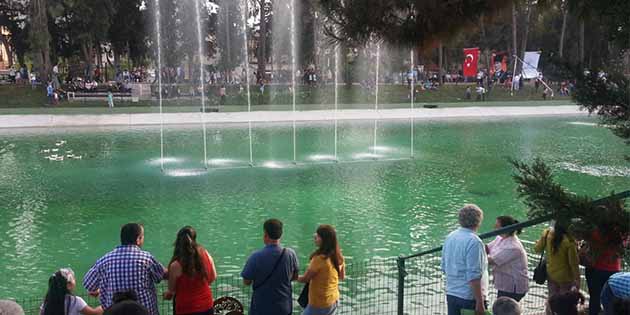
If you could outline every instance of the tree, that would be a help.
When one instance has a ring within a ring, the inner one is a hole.
[[[254,26],[258,28],[258,40],[256,50],[256,56],[258,68],[257,67],[258,79],[260,80],[264,79],[266,74],[266,65],[268,61],[270,47],[268,39],[271,37],[271,27],[273,14],[272,3],[267,0],[253,0],[254,6],[250,14],[257,20],[257,24]]]
[[[85,76],[91,76],[92,68],[100,44],[106,42],[108,33],[111,23],[111,19],[114,13],[114,7],[111,0],[94,0],[90,1],[68,0],[49,0],[48,14],[50,21],[47,31],[54,32],[52,37],[56,48],[53,52],[55,64],[58,55],[69,57],[78,53],[82,58],[85,65]]]
[[[495,12],[510,4],[510,1],[490,0],[481,0],[477,1],[465,0],[446,1],[436,0],[429,1],[423,0],[349,0],[345,1],[333,0],[320,0],[321,8],[327,16],[328,22],[325,30],[327,35],[340,41],[347,41],[363,43],[376,38],[396,45],[407,46],[423,45],[441,39],[455,35],[461,29],[476,24],[482,14]]]
[[[113,12],[110,26],[107,35],[108,41],[111,43],[115,68],[119,68],[121,56],[127,54],[135,64],[141,63],[147,54],[147,46],[148,38],[146,28],[146,24],[148,20],[146,15],[147,11],[140,9],[143,2],[142,0],[111,0]]]
[[[559,41],[559,56],[562,58],[564,54],[564,45],[566,32],[568,13],[568,6],[566,2],[566,0],[562,0],[561,3],[562,13],[563,19],[562,17],[562,22],[561,33]]]
[[[577,34],[565,34],[569,22],[566,14],[558,14],[554,17],[537,14],[532,9],[526,11],[527,15],[536,14],[534,21],[557,21],[561,26],[560,39],[559,51],[564,51],[564,42],[578,42],[575,57],[565,58],[562,62],[568,65],[561,71],[577,79],[574,96],[577,102],[592,113],[597,113],[604,123],[618,136],[630,143],[630,78],[612,70],[619,69],[619,56],[626,55],[630,57],[630,7],[627,0],[568,0],[559,4],[561,11],[569,10],[577,20]],[[328,18],[334,26],[329,28],[327,33],[339,41],[365,42],[375,40],[380,40],[401,45],[426,44],[432,38],[452,38],[458,30],[469,25],[483,14],[489,15],[500,7],[511,3],[507,1],[490,8],[491,1],[440,1],[348,0],[344,1],[320,0]],[[517,171],[515,177],[519,193],[529,207],[531,218],[550,214],[557,220],[572,224],[571,229],[576,234],[592,230],[593,226],[610,231],[619,240],[630,232],[630,214],[622,202],[613,202],[594,206],[590,197],[572,195],[554,181],[550,169],[540,160],[536,160],[531,166],[517,161],[512,162]],[[519,49],[517,40],[517,4],[515,0],[512,3],[513,33],[511,45],[515,52]],[[533,25],[531,37],[545,43],[551,42],[547,36],[548,30],[540,25]],[[529,29],[526,29],[521,42],[520,50],[529,47]],[[592,42],[591,47],[598,47],[588,51],[590,70],[584,71],[587,52],[585,42]],[[586,32],[584,26],[588,20],[595,20],[599,25]],[[604,50],[599,46],[604,40],[608,41]],[[538,0],[538,6],[550,1]],[[467,7],[474,2],[478,7]],[[583,233],[582,237],[589,239],[587,233]],[[485,33],[484,23],[479,23]],[[564,36],[574,36],[572,41]],[[529,6],[535,2],[526,0]],[[630,62],[628,62],[628,74],[630,74]]]
[[[50,56],[50,43],[51,37],[48,28],[48,14],[47,10],[48,4],[48,0],[31,0],[30,5],[30,26],[29,41],[33,56],[34,66],[39,72],[41,78],[48,79],[52,68]]]
[[[590,242],[594,242],[593,235],[593,230],[597,228],[606,234],[609,244],[622,258],[624,254],[623,242],[630,233],[630,214],[623,201],[611,199],[599,204],[594,204],[593,199],[587,196],[577,196],[569,192],[555,181],[551,170],[541,159],[537,159],[530,165],[516,161],[510,161],[517,172],[512,176],[517,184],[517,192],[529,209],[527,216],[531,219],[550,216],[555,220],[568,228],[572,235]],[[591,252],[590,254],[595,256],[602,253]]]
[[[28,38],[28,23],[27,18],[29,9],[28,2],[21,0],[0,0],[0,26],[4,26],[9,30],[10,34],[7,38],[0,38],[9,49],[9,63],[11,66],[14,62],[13,57],[13,52],[17,57],[19,64],[24,64],[24,57],[29,47]]]
[[[241,10],[238,1],[228,0],[221,0],[218,4],[220,5],[217,18],[216,37],[216,42],[217,50],[220,54],[220,59],[219,63],[222,71],[229,72],[233,70],[241,63],[242,55],[239,53],[242,49],[243,44],[242,39],[242,23]]]

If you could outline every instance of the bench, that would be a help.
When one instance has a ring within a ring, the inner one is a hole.
[[[80,98],[84,100],[98,100],[105,99],[109,96],[107,92],[78,92],[68,91],[66,93],[68,100],[72,99],[73,100]],[[132,96],[132,92],[113,92],[113,98],[121,100],[131,100]]]

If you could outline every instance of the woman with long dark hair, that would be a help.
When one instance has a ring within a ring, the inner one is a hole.
[[[330,315],[335,314],[339,297],[338,283],[345,278],[345,269],[344,260],[338,243],[335,229],[329,225],[320,225],[314,235],[314,239],[317,249],[311,254],[308,268],[304,275],[299,277],[298,281],[304,283],[309,283],[308,304],[302,315]]]
[[[75,296],[72,292],[76,286],[76,282],[74,272],[68,268],[63,268],[53,274],[49,279],[48,291],[43,304],[42,303],[40,314],[45,315],[99,315],[104,312],[101,306],[94,308],[90,307],[81,297]]]
[[[168,268],[168,291],[164,293],[164,299],[170,299],[175,295],[175,315],[210,315],[214,314],[213,305],[213,298],[210,286],[217,276],[215,266],[211,256],[201,245],[196,242],[196,232],[191,226],[186,226],[179,231],[174,245],[174,252]]]
[[[544,230],[540,239],[536,242],[535,251],[539,253],[545,250],[547,266],[548,283],[548,291],[549,297],[570,291],[574,286],[578,291],[580,288],[580,280],[579,263],[576,243],[574,239],[568,232],[565,226],[558,222],[554,222],[553,228]]]

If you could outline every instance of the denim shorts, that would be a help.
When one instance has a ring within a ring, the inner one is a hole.
[[[304,310],[302,314],[303,315],[335,315],[338,304],[336,301],[333,305],[327,308],[319,308],[313,307],[309,304]]]

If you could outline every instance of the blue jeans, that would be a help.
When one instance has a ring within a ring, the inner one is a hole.
[[[474,299],[472,300],[463,299],[452,295],[447,295],[447,301],[448,315],[461,315],[461,309],[475,310],[476,305],[476,301]],[[488,302],[484,301],[485,305],[487,309],[487,303]]]
[[[586,268],[585,273],[586,278],[590,297],[589,306],[589,315],[595,315],[599,314],[600,308],[600,298],[602,290],[604,285],[612,275],[617,272],[612,271],[608,271],[591,268]]]
[[[614,315],[613,303],[615,297],[607,282],[606,282],[603,287],[601,293],[600,299],[603,306],[604,312],[605,315]]]
[[[327,308],[318,308],[314,307],[309,304],[304,310],[302,314],[303,315],[333,315],[336,313],[338,302],[335,302],[333,305]]]

